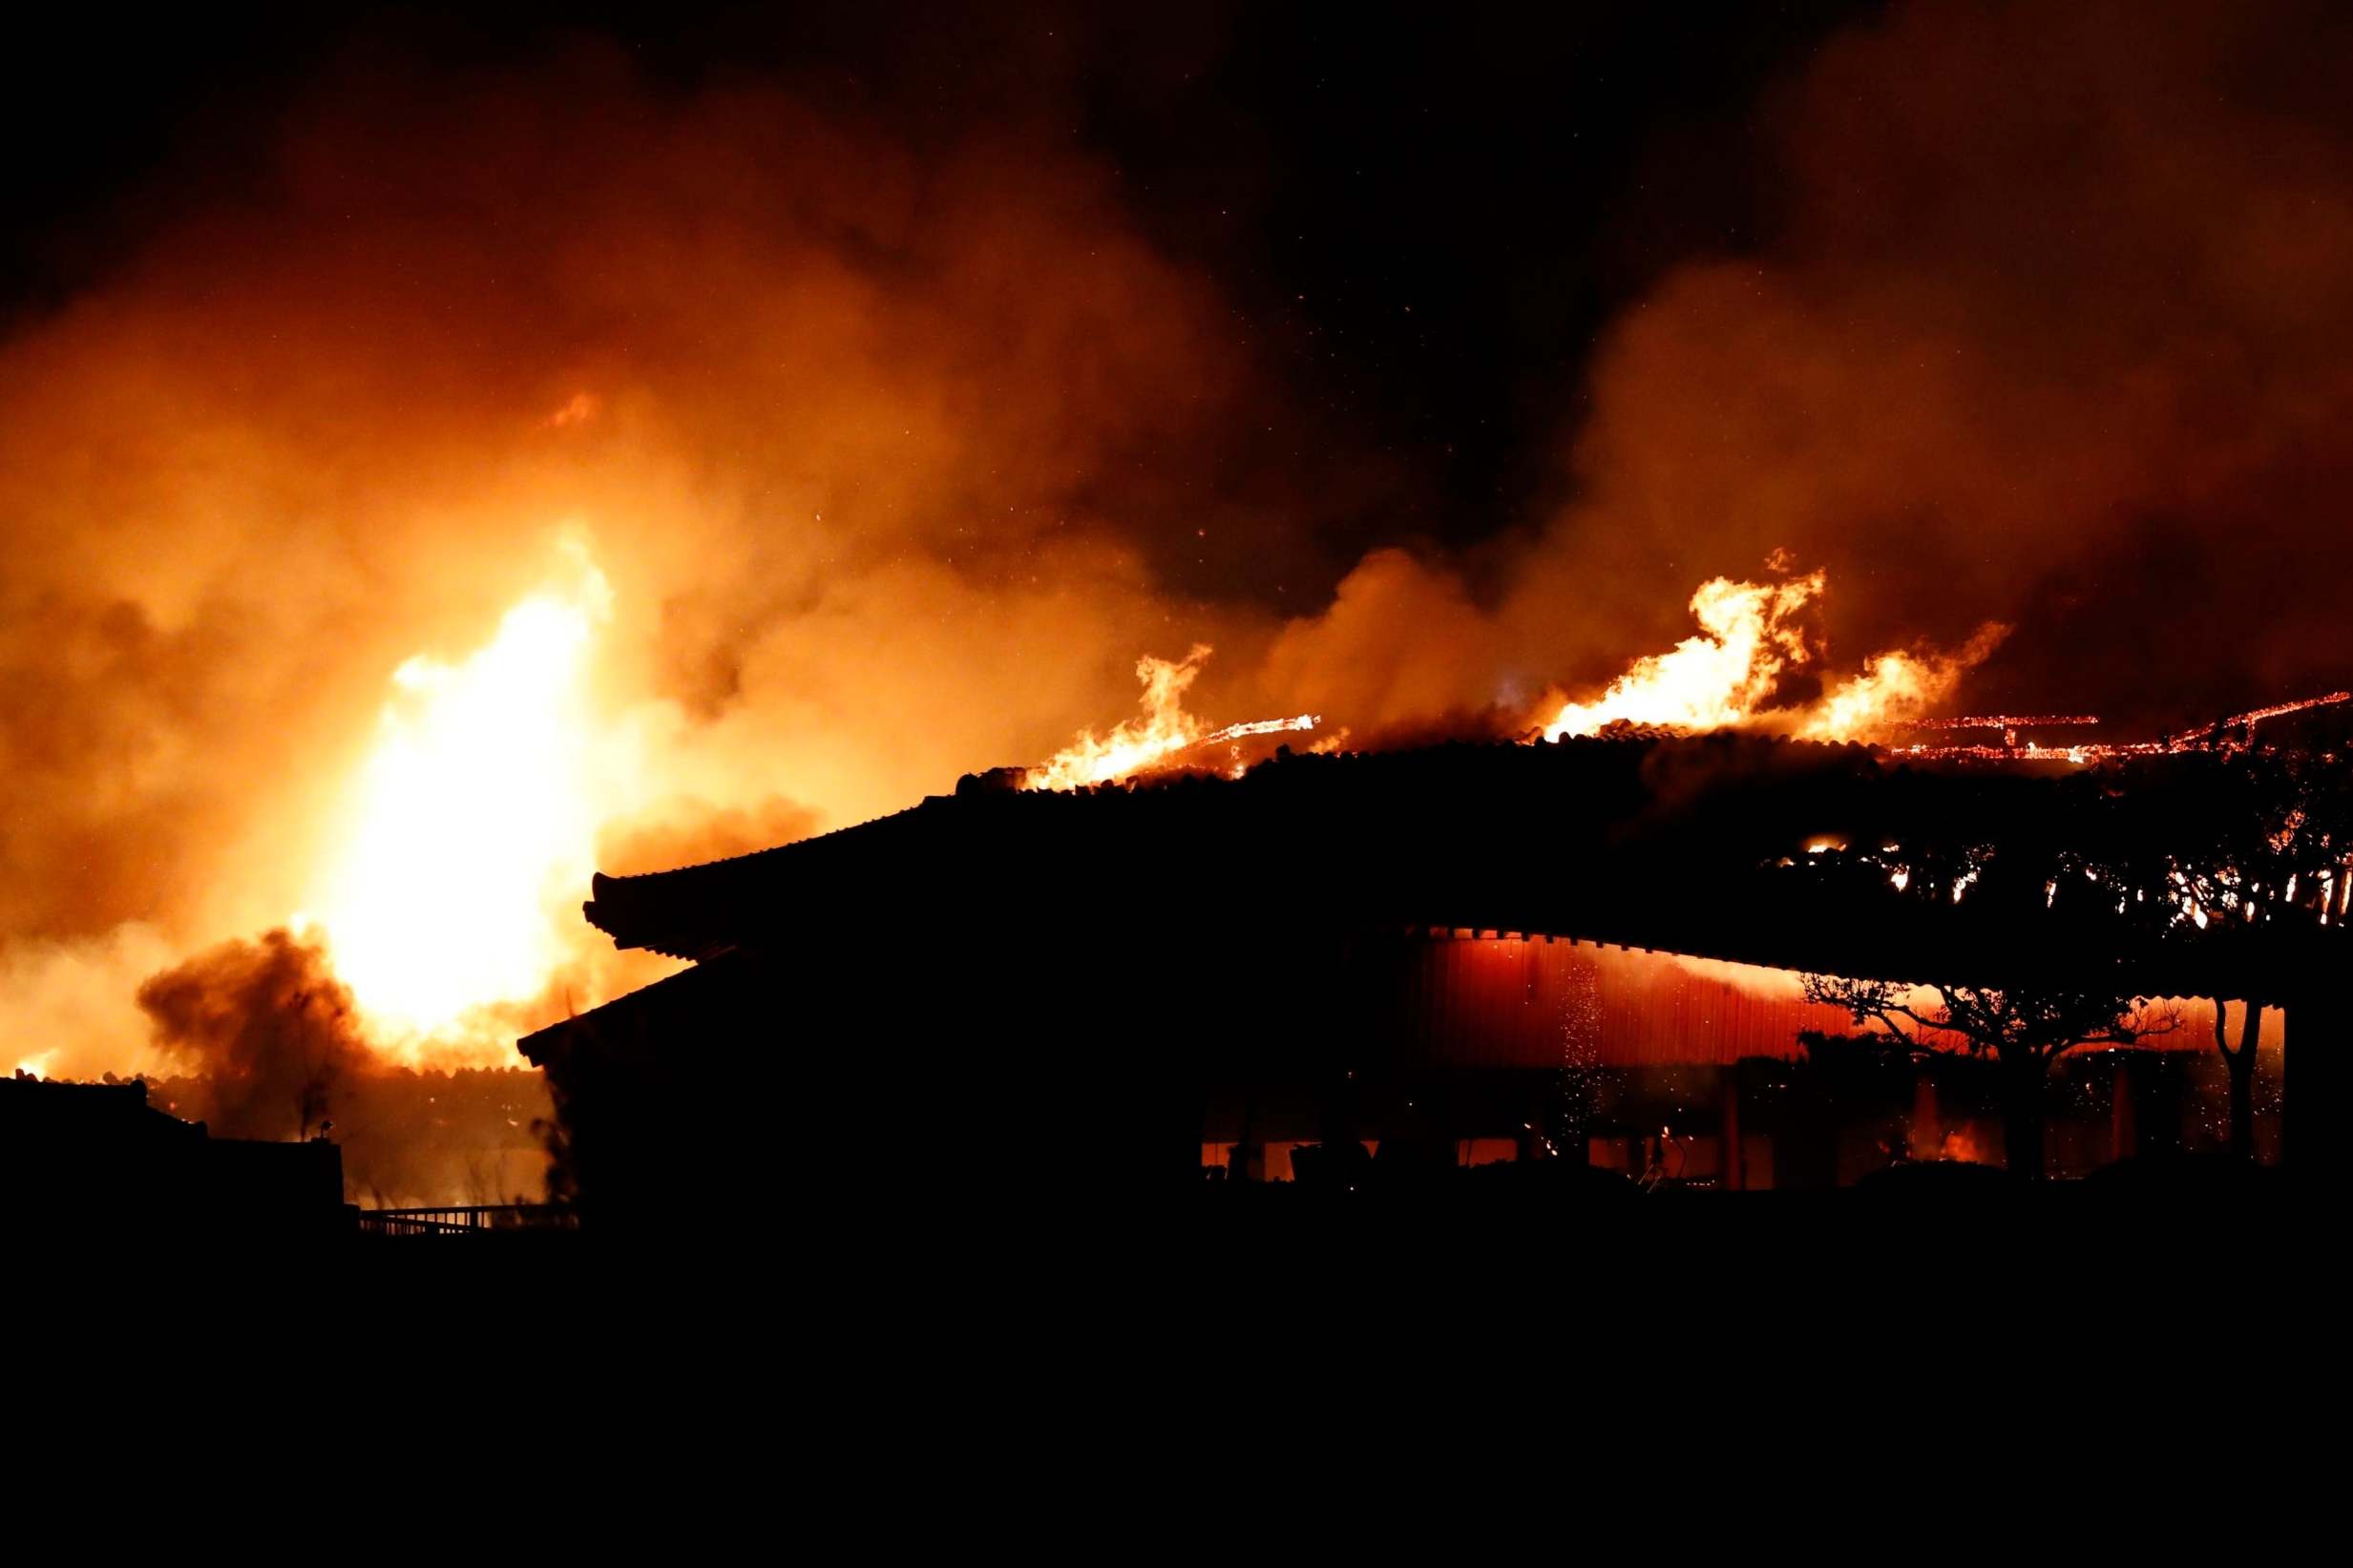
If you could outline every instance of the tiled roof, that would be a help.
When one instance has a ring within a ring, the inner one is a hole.
[[[2252,960],[2249,947],[2217,942],[2158,955],[2077,900],[1977,901],[1956,909],[1899,898],[1882,886],[1809,874],[1802,846],[1826,834],[1869,844],[1966,832],[1995,843],[2040,833],[2090,800],[2090,779],[1925,772],[1883,763],[1862,749],[1722,736],[1648,741],[1453,745],[1359,756],[1282,756],[1233,781],[1204,777],[1070,792],[1019,792],[977,780],[890,817],[734,859],[647,875],[596,878],[585,915],[620,944],[702,960],[742,946],[830,938],[849,929],[954,930],[975,922],[1119,922],[1350,923],[1556,934],[1747,962],[1905,979],[2033,977],[2129,969],[2131,990],[2203,995]]]

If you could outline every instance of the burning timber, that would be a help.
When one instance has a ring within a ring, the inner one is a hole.
[[[2353,693],[2340,691],[2232,715],[2186,734],[2162,736],[2153,741],[2114,744],[2076,742],[2064,745],[2047,744],[2027,737],[2032,733],[2093,727],[2101,722],[2095,715],[1978,716],[1906,721],[1891,726],[1894,731],[1956,733],[1977,730],[1999,731],[2000,744],[1892,744],[1883,748],[1891,755],[1913,760],[1960,760],[2004,762],[2059,762],[2077,765],[2137,757],[2175,755],[2198,751],[2236,753],[2255,746],[2257,726],[2265,721],[2353,701]]]
[[[1446,746],[1381,755],[1279,756],[1234,781],[1198,775],[1063,792],[1022,790],[1018,772],[977,777],[894,816],[749,856],[647,876],[597,878],[585,913],[619,944],[693,960],[689,971],[519,1042],[549,1076],[584,1214],[616,1223],[779,1185],[939,1198],[972,1182],[1133,1194],[1197,1181],[1205,1144],[1265,1141],[1269,1118],[1314,1120],[1316,1147],[1409,1146],[1436,1124],[1413,1086],[1498,1121],[1523,1105],[1446,1068],[1481,987],[1518,986],[1523,1027],[1570,1052],[1600,980],[1590,963],[1541,956],[1646,948],[1683,958],[1907,982],[2108,990],[2140,997],[2259,998],[2289,1011],[2300,1040],[2315,998],[2346,960],[2344,868],[2293,892],[2294,921],[2191,930],[2177,915],[2152,921],[2090,878],[2025,882],[2002,861],[1957,875],[1894,858],[2007,846],[2029,851],[2180,820],[2220,754],[2147,755],[2063,777],[1902,766],[1866,747],[1718,737]],[[785,1127],[707,1140],[710,1075],[758,1075],[796,1109]],[[1743,1091],[1666,1094],[1737,1120]],[[1533,1114],[1492,1133],[1564,1147]],[[1635,1098],[1616,1122],[1619,1137],[1659,1109]],[[1951,896],[1921,896],[1932,874],[1947,877]],[[1448,970],[1439,951],[1489,953]],[[1712,1134],[1736,1153],[1746,1133]]]

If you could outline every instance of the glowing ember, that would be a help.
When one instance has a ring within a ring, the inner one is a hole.
[[[1241,772],[1238,741],[1253,737],[1312,730],[1321,721],[1318,714],[1249,721],[1211,730],[1183,709],[1182,699],[1213,650],[1207,644],[1195,644],[1183,660],[1171,661],[1146,656],[1138,662],[1137,673],[1144,685],[1143,713],[1101,736],[1087,730],[1049,762],[1023,773],[1024,789],[1067,789],[1125,779],[1168,763],[1182,754],[1219,744],[1235,745],[1229,772]]]
[[[1974,729],[1994,729],[2007,732],[2031,727],[2089,727],[2097,725],[2102,721],[2094,715],[1970,715],[1948,718],[1901,721],[1887,726],[1898,730],[1956,731]]]
[[[536,996],[560,957],[563,916],[591,873],[594,834],[604,814],[590,790],[613,785],[614,770],[598,765],[598,729],[589,711],[585,677],[593,635],[610,601],[607,582],[583,557],[572,591],[536,593],[508,611],[493,641],[459,664],[414,658],[396,670],[379,741],[353,785],[352,829],[308,917],[325,928],[336,969],[377,1028],[410,1045],[458,1023],[471,1009]]]
[[[1928,759],[1960,759],[2005,762],[2063,762],[2078,765],[2118,759],[2208,751],[2231,754],[2256,744],[2256,727],[2263,721],[2353,701],[2353,693],[2339,691],[2232,715],[2187,734],[2136,742],[2049,746],[2020,739],[2024,727],[2090,726],[2100,721],[2089,716],[1978,717],[1902,723],[1891,727],[1919,730],[1937,729],[2001,728],[2002,744],[1917,744],[1889,748],[1897,755]]]

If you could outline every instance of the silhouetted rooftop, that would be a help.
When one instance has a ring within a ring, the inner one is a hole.
[[[974,922],[1029,922],[1044,942],[1065,922],[1329,922],[1554,935],[1760,964],[1909,980],[2051,978],[2124,969],[2127,988],[2152,994],[2210,994],[2245,959],[2244,945],[2220,940],[2160,955],[2116,922],[2104,900],[1988,885],[1948,908],[1897,896],[1880,869],[1863,875],[1807,846],[2024,840],[2065,832],[2137,775],[1925,769],[1881,761],[1864,747],[1718,737],[1450,745],[1365,755],[1280,755],[1235,781],[1199,774],[1065,792],[1020,792],[999,776],[968,776],[956,793],[875,821],[730,860],[633,877],[596,876],[585,915],[620,944],[700,960],[746,946],[825,939],[856,930],[954,931]]]

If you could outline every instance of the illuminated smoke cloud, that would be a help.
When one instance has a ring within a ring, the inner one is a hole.
[[[1179,622],[1250,668],[1271,625],[1264,611],[1170,596],[1154,580],[1154,551],[1236,511],[1214,458],[1234,431],[1272,422],[1213,290],[1137,238],[1108,176],[1038,126],[921,146],[762,87],[665,94],[594,50],[532,76],[459,83],[361,75],[306,105],[263,189],[193,209],[92,290],[0,345],[0,946],[55,974],[17,997],[122,977],[104,958],[133,927],[182,951],[309,914],[378,955],[431,939],[466,902],[461,828],[514,817],[500,804],[530,781],[485,766],[472,782],[434,773],[435,816],[388,839],[353,821],[354,786],[383,762],[389,712],[421,709],[431,686],[498,644],[507,616],[569,574],[568,540],[610,581],[611,600],[561,690],[647,772],[564,832],[583,862],[605,828],[687,845],[795,802],[797,831],[894,810],[976,766],[1048,757],[1083,723],[1131,704],[1133,662]],[[423,1038],[410,1059],[484,1060],[519,1032],[648,978],[578,922],[578,886],[549,889],[549,908],[574,911],[543,993],[464,1026],[449,1058]],[[62,1050],[53,1072],[133,1066],[143,1043],[128,1029]],[[1184,491],[1108,483],[1140,469],[1211,476]],[[1282,475],[1250,480],[1254,514],[1292,512]],[[455,995],[415,998],[413,1023],[446,1020]]]

